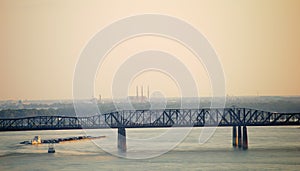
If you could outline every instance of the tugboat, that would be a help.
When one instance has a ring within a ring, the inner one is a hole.
[[[35,136],[31,141],[32,146],[33,145],[40,144],[42,143],[41,137],[39,136]]]
[[[55,153],[54,145],[53,144],[49,144],[48,149],[48,153]]]

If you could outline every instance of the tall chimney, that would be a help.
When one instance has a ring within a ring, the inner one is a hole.
[[[138,94],[138,86],[136,86],[136,96],[137,100],[139,95]]]
[[[141,100],[143,100],[143,84],[141,87]]]
[[[149,101],[149,84],[147,87],[147,97]]]

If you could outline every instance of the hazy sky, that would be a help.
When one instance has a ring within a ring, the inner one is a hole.
[[[141,1],[129,1],[39,0],[0,0],[0,77],[1,81],[0,92],[0,100],[13,99],[72,99],[72,91],[73,72],[81,51],[92,36],[105,26],[121,18],[139,14],[150,13],[165,14],[179,18],[189,23],[199,30],[205,36],[215,49],[223,66],[226,79],[226,94],[233,95],[300,95],[300,9],[300,0],[240,0],[180,1],[176,0],[164,1],[159,0]],[[112,77],[115,71],[125,58],[139,51],[150,49],[156,49],[171,52],[190,68],[199,87],[199,92],[203,95],[210,95],[209,80],[203,68],[199,67],[192,54],[179,44],[171,40],[159,37],[145,36],[126,41],[114,49],[106,58],[96,78],[95,95],[100,94],[104,97],[109,97]],[[165,75],[155,72],[147,72],[137,76],[129,87],[128,95],[135,95],[135,85],[150,85],[151,91],[160,90],[167,96],[178,96],[178,90],[174,82]]]

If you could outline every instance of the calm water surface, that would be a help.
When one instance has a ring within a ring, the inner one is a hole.
[[[198,144],[198,139],[202,128],[194,128],[185,140],[171,151],[155,158],[134,160],[120,158],[107,153],[102,150],[91,141],[70,142],[55,145],[56,154],[47,154],[48,145],[42,145],[35,146],[31,145],[21,145],[19,142],[32,139],[35,135],[39,135],[45,139],[50,138],[67,137],[85,135],[85,133],[81,130],[37,131],[4,132],[0,132],[0,170],[160,170],[158,171],[167,170],[300,170],[300,131],[299,127],[248,127],[249,151],[244,151],[231,148],[231,133],[232,129],[228,127],[224,128],[217,128],[216,132],[206,144]],[[166,131],[166,129],[127,129],[127,136],[135,138],[139,137],[146,138],[160,133]],[[93,130],[93,135],[101,135],[112,136],[108,130],[103,129],[101,130]],[[134,150],[136,147],[128,141],[128,150]],[[97,140],[97,143],[106,143],[105,138]],[[154,150],[160,144],[154,144],[152,149],[148,151]],[[112,149],[116,149],[116,143],[111,144]]]

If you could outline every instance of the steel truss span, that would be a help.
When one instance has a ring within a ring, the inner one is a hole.
[[[112,128],[141,128],[164,127],[185,127],[222,126],[269,126],[292,125],[300,125],[300,113],[277,113],[245,108],[224,108],[220,109],[212,108],[203,108],[199,109],[174,109],[152,110],[127,110],[119,111],[103,114],[99,114],[87,117],[48,116],[41,116],[21,118],[5,119],[0,119],[0,131],[34,130],[42,130],[73,129],[80,129],[82,128],[87,129]]]

